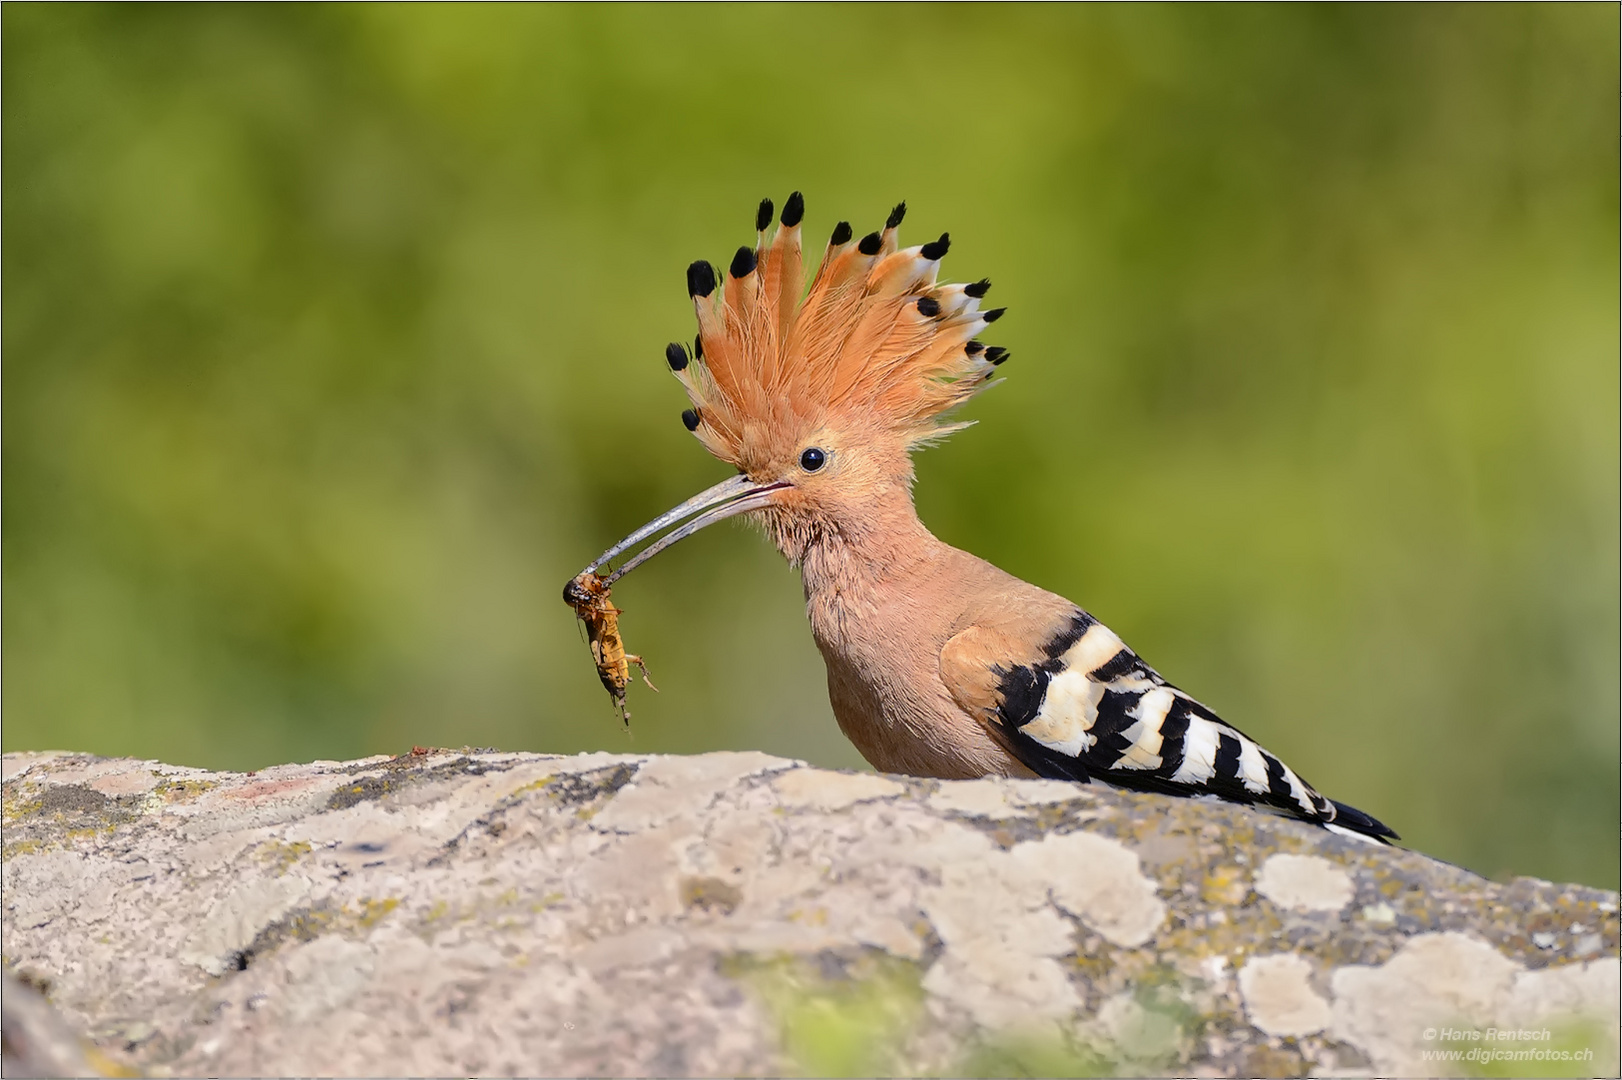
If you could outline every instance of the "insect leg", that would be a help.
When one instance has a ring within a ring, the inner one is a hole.
[[[627,653],[625,658],[628,663],[633,663],[640,669],[643,680],[653,691],[658,692],[658,688],[652,683],[647,669],[641,657],[636,655]]]

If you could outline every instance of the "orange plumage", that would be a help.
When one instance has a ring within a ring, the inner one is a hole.
[[[706,261],[693,264],[688,274],[700,330],[696,355],[677,372],[694,407],[695,433],[714,456],[745,469],[827,425],[878,427],[910,448],[962,427],[942,418],[990,384],[995,365],[974,337],[991,322],[979,308],[985,286],[937,285],[939,262],[950,242],[946,236],[930,244],[898,250],[897,231],[905,206],[898,206],[883,231],[853,242],[847,224],[836,229],[802,302],[800,213],[804,204],[794,195],[771,242],[762,226],[755,249],[740,248],[718,289],[713,268]],[[770,224],[769,200],[756,224]]]

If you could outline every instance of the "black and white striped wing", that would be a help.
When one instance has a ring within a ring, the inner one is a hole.
[[[1068,626],[1041,646],[1040,655],[1027,662],[998,662],[991,671],[997,681],[993,708],[985,718],[1012,752],[1040,776],[1081,781],[1094,777],[1120,786],[1180,795],[1213,795],[1237,803],[1265,805],[1330,828],[1382,841],[1397,834],[1371,816],[1322,796],[1271,753],[1157,674],[1109,629],[1078,609]]]

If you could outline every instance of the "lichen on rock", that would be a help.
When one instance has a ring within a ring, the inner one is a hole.
[[[6,972],[44,989],[94,1067],[161,1074],[666,1074],[1102,1072],[1284,1075],[1351,1071],[1466,1075],[1485,1066],[1445,1057],[1479,1031],[1510,1032],[1496,1047],[1590,1054],[1537,1067],[1542,1074],[1615,1074],[1618,914],[1616,894],[1523,879],[1499,885],[1409,851],[1377,848],[1244,808],[1042,780],[936,781],[824,771],[755,753],[660,757],[440,751],[227,774],[71,754],[14,754],[4,757],[4,931]],[[7,1040],[29,1022],[7,1010]]]

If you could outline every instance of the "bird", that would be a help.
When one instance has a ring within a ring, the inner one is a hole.
[[[739,247],[723,274],[703,259],[688,266],[685,280],[699,328],[691,346],[668,344],[664,359],[690,399],[682,423],[708,452],[737,472],[631,533],[585,570],[589,575],[653,537],[658,537],[601,580],[608,585],[675,543],[716,522],[748,514],[801,574],[811,634],[826,666],[830,703],[839,727],[868,763],[881,772],[947,779],[998,776],[1105,782],[1122,788],[1243,803],[1376,844],[1399,839],[1394,831],[1367,813],[1325,797],[1272,753],[1156,672],[1114,633],[1080,606],[936,538],[920,520],[913,501],[913,453],[965,427],[958,409],[994,383],[1010,352],[979,340],[1006,310],[984,305],[991,281],[939,284],[950,235],[903,249],[898,234],[907,204],[896,205],[881,228],[856,239],[848,221],[835,226],[807,289],[802,261],[803,195],[795,191],[786,201],[772,233],[773,201],[758,204],[755,243]]]

